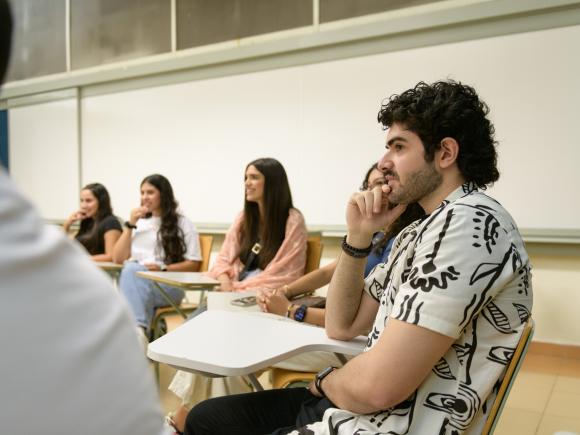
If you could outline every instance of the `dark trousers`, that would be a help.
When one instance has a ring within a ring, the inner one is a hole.
[[[234,395],[210,399],[200,403],[191,410],[187,417],[185,431],[185,435],[262,435],[266,434],[283,435],[316,421],[320,421],[326,409],[334,405],[327,399],[321,399],[313,395],[305,388],[287,388]]]

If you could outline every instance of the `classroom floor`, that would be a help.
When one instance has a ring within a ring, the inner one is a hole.
[[[528,353],[508,398],[507,402],[494,435],[552,435],[558,431],[576,433],[580,434],[580,360],[560,357]]]
[[[553,435],[558,432],[580,433],[580,360],[528,353],[510,394],[494,435]],[[161,366],[160,399],[165,412],[175,409],[179,404],[179,400],[166,389],[175,371],[167,366]],[[265,385],[268,377],[264,375],[259,380]]]

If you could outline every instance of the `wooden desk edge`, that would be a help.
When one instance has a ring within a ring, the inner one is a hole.
[[[107,271],[118,271],[122,270],[123,266],[123,264],[119,264],[111,262],[99,262],[95,261],[94,264],[101,269]]]
[[[162,277],[155,275],[150,275],[145,271],[139,271],[135,273],[141,277],[149,280],[179,288],[184,289],[212,289],[219,286],[219,282],[211,283],[185,283],[180,281],[176,281],[171,279]]]

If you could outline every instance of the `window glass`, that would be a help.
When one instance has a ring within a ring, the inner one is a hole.
[[[165,0],[71,0],[71,65],[73,69],[82,68],[131,59],[167,52],[171,50],[171,1]]]
[[[312,0],[177,0],[177,45],[178,49],[188,48],[250,36],[305,26],[311,26],[313,22],[313,11]]]
[[[320,18],[320,23],[361,16],[370,14],[388,11],[413,6],[436,2],[441,0],[319,0]]]
[[[10,5],[13,17],[13,38],[10,64],[7,75],[6,81],[19,80],[66,71],[65,0],[10,0]]]

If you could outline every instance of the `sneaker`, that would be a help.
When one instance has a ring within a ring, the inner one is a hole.
[[[169,414],[165,416],[163,429],[163,434],[166,435],[183,435],[183,432],[180,432],[176,427],[172,417],[171,414]]]

